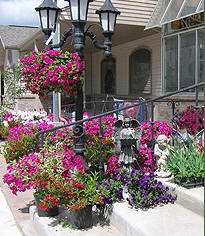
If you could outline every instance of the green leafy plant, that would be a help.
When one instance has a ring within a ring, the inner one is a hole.
[[[54,206],[57,204],[65,207],[70,210],[77,210],[85,207],[89,205],[104,204],[104,202],[102,199],[102,191],[107,197],[107,192],[102,186],[100,190],[97,188],[98,184],[98,174],[97,172],[89,174],[85,173],[84,171],[75,169],[72,173],[70,177],[65,179],[62,175],[57,179],[51,179],[50,184],[47,185],[45,190],[46,196],[40,205],[41,209],[45,210]]]
[[[71,177],[71,171],[75,169],[79,170],[83,170],[82,162],[79,158],[75,157],[73,152],[64,152],[61,145],[57,145],[59,146],[51,147],[47,146],[39,152],[34,154],[24,155],[18,161],[16,160],[11,161],[7,167],[8,171],[3,178],[5,183],[7,183],[12,191],[12,193],[16,195],[19,192],[23,192],[33,187],[36,191],[35,192],[36,195],[45,195],[47,188],[52,185],[53,179],[57,181],[58,180],[67,179]]]
[[[167,164],[166,168],[171,171],[171,172],[174,176],[174,178],[179,180],[183,178],[187,178],[188,176],[187,182],[189,181],[189,177],[193,177],[195,180],[199,177],[203,177],[204,175],[204,154],[202,150],[200,148],[196,141],[192,141],[188,136],[188,140],[186,145],[184,144],[181,146],[178,145],[172,148],[169,148],[169,156],[167,160]]]
[[[9,134],[9,130],[12,128],[16,127],[21,121],[20,120],[16,120],[12,118],[11,119],[7,121],[1,122],[0,130],[0,134],[1,138],[5,139]],[[5,122],[7,123],[5,126]]]

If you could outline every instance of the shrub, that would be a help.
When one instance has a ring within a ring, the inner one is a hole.
[[[0,136],[4,139],[6,139],[7,138],[9,134],[9,130],[19,125],[17,124],[20,124],[21,120],[17,119],[19,120],[15,120],[13,116],[9,116],[9,115],[4,118],[6,119],[3,119],[2,125],[0,127]]]
[[[33,153],[39,151],[38,147],[36,142],[35,133],[41,130],[43,130],[54,127],[52,126],[54,125],[48,125],[48,124],[44,122],[42,123],[34,123],[36,124],[31,123],[25,124],[19,123],[15,126],[14,127],[9,129],[9,134],[7,137],[6,143],[3,146],[3,155],[6,160],[7,163],[13,160],[17,160],[25,154],[27,155],[31,153]]]

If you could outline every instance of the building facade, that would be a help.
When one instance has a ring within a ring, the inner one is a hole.
[[[108,96],[120,99],[128,99],[137,100],[140,96],[146,99],[154,98],[166,93],[180,89],[203,80],[204,67],[203,66],[204,55],[203,32],[203,10],[196,14],[186,17],[174,20],[162,25],[156,23],[165,13],[166,8],[172,0],[139,0],[135,1],[129,0],[112,0],[113,4],[121,13],[117,19],[115,33],[112,38],[112,57],[108,58],[104,58],[102,51],[96,50],[88,38],[86,40],[84,52],[85,56],[86,69],[85,78],[85,94],[86,100],[96,100],[104,99]],[[90,3],[87,23],[87,27],[95,33],[99,43],[103,43],[103,36],[99,25],[98,15],[94,12],[103,5],[104,0],[96,0]],[[25,109],[26,102],[28,110],[44,108],[47,111],[52,108],[52,100],[37,102],[37,96],[30,94],[19,100],[15,109]],[[21,55],[23,51],[36,49],[42,50],[44,41],[43,36],[39,29],[38,33],[34,33],[20,44],[20,48],[17,55]],[[69,13],[69,7],[64,7],[61,14],[58,26],[58,39],[67,27],[71,27],[71,23]],[[171,109],[167,107],[167,103],[163,102],[155,104],[155,119],[162,120],[171,115]],[[183,100],[186,107],[194,102],[194,94],[190,93],[173,97],[173,99]],[[72,40],[69,38],[62,48],[64,50],[73,51]],[[7,61],[9,60],[9,51],[4,49],[3,53]],[[62,103],[71,102],[62,97]],[[15,47],[11,52],[15,54]],[[199,101],[203,101],[202,94]],[[181,6],[173,5],[178,8]]]

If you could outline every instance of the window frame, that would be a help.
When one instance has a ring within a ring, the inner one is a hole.
[[[181,39],[181,35],[191,32],[195,32],[195,76],[194,80],[196,85],[198,82],[199,71],[198,70],[200,61],[199,52],[199,45],[198,43],[199,31],[203,29],[204,31],[204,26],[199,26],[201,27],[197,27],[185,30],[179,32],[175,32],[171,34],[166,35],[162,35],[162,93],[165,94],[170,92],[168,91],[166,91],[165,84],[165,67],[166,63],[165,60],[165,44],[166,38],[171,38],[169,37],[177,36],[178,38],[178,56],[177,54],[178,62],[178,74],[177,83],[178,81],[177,88],[179,91],[180,87],[180,63]],[[194,94],[194,91],[188,91],[184,93],[182,94]]]

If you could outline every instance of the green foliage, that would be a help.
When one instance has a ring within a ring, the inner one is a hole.
[[[5,71],[3,73],[4,82],[5,92],[5,97],[3,101],[3,104],[1,105],[0,112],[1,113],[8,109],[12,109],[15,104],[16,104],[16,100],[24,94],[26,90],[25,86],[22,85],[22,78],[19,66],[13,66],[11,67],[6,67]]]
[[[170,148],[169,151],[170,154],[167,161],[167,165],[166,168],[169,169],[174,176],[175,179],[180,179],[186,177],[193,177],[195,178],[204,176],[204,155],[203,151],[200,150],[196,142],[192,141],[188,136],[188,142],[186,145],[180,146],[179,145],[173,148]]]

